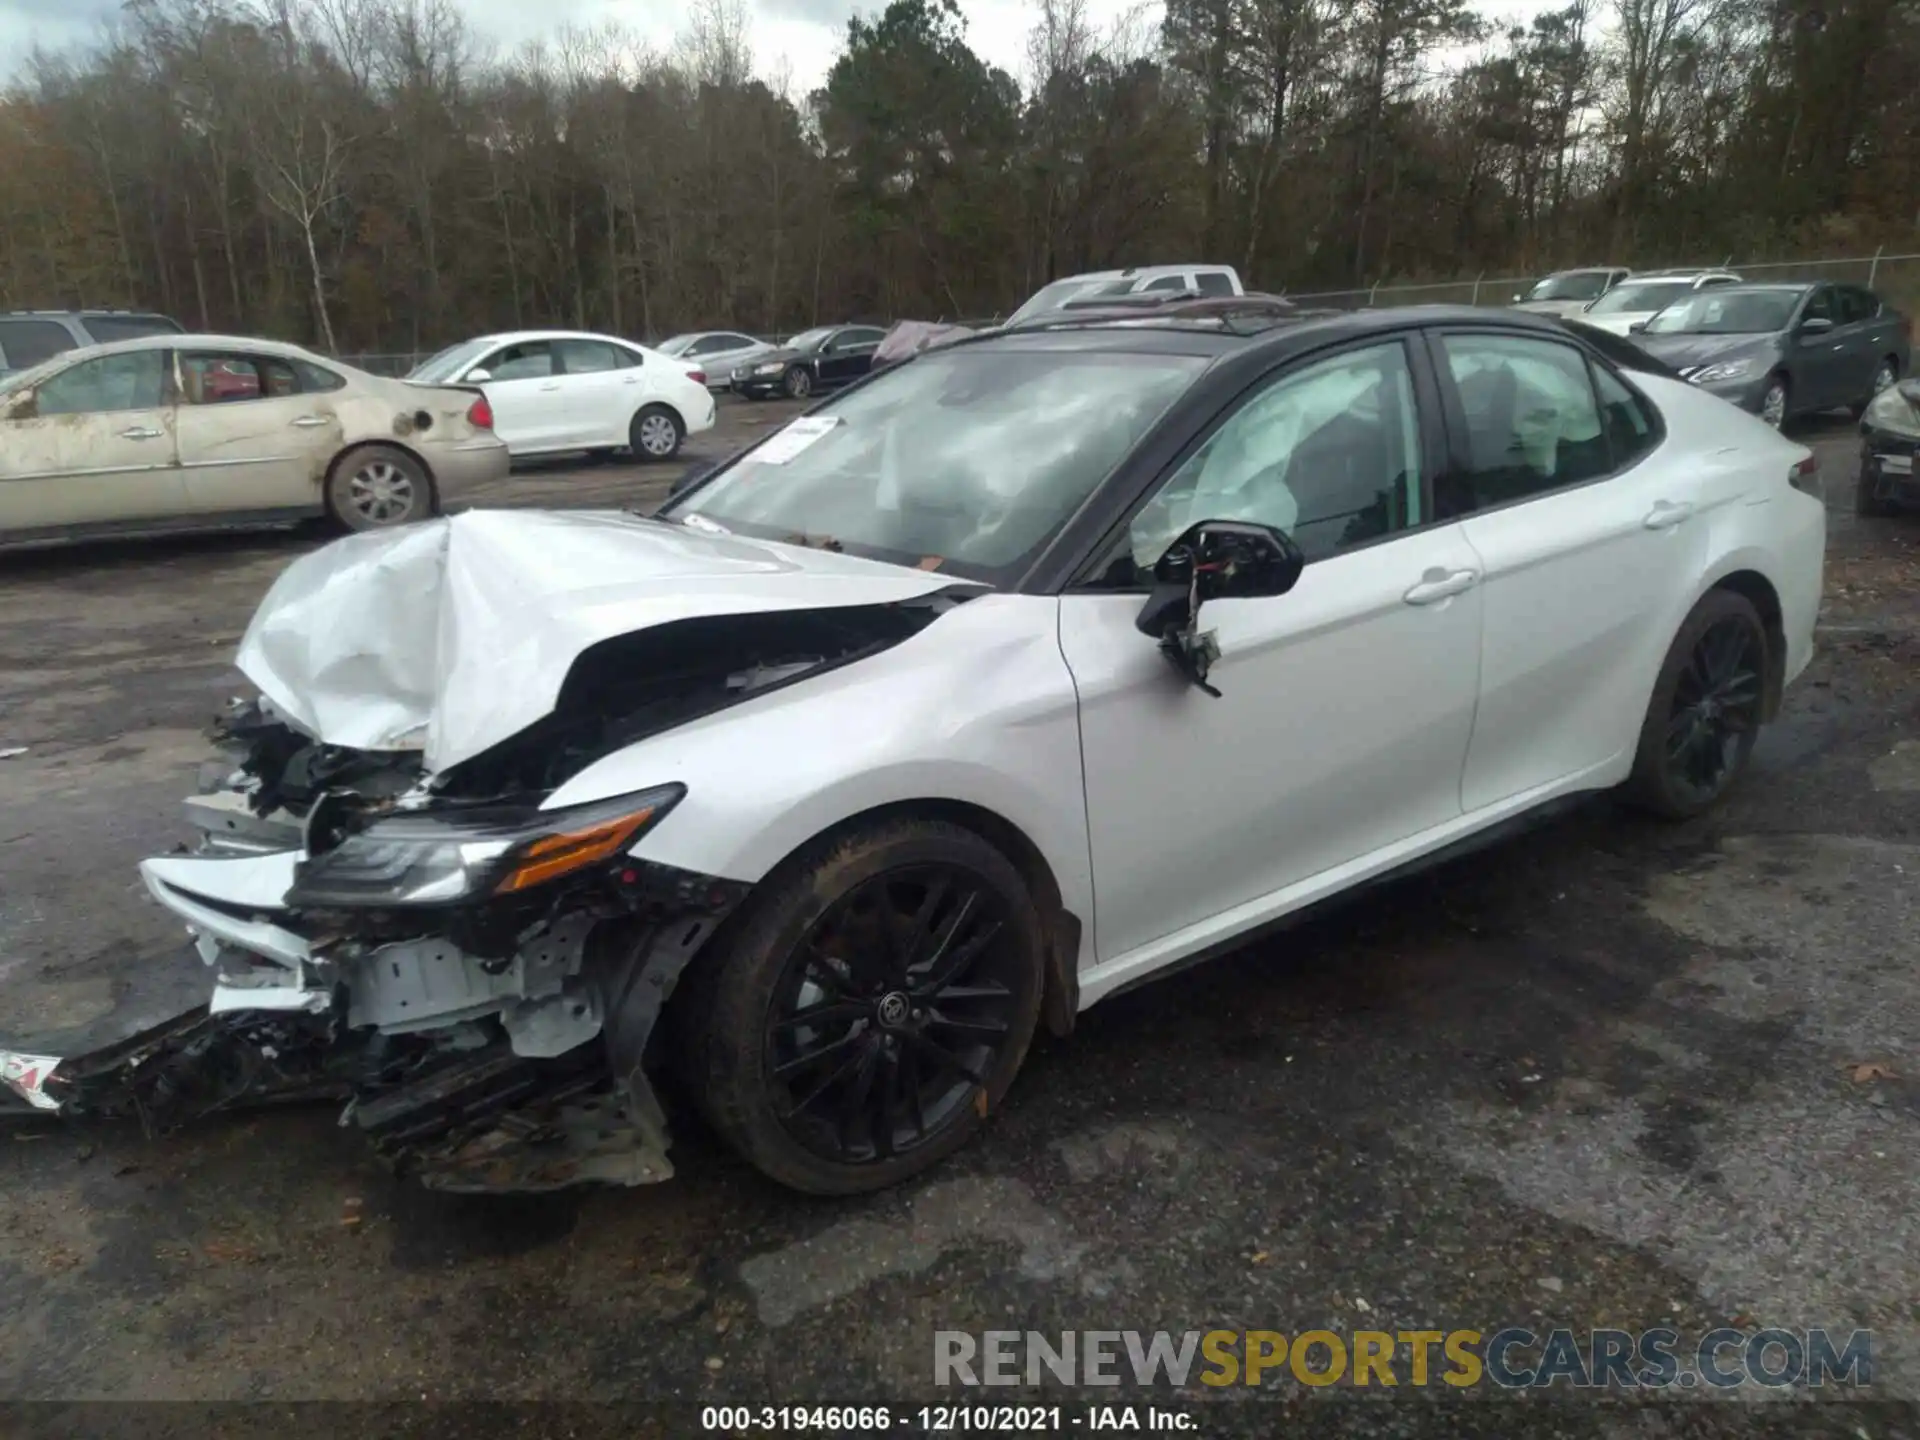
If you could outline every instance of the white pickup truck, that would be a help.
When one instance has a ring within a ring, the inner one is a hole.
[[[1022,304],[1005,322],[1010,325],[1065,308],[1068,303],[1154,292],[1187,292],[1202,296],[1245,295],[1242,281],[1233,266],[1191,263],[1148,266],[1086,273],[1052,281]]]

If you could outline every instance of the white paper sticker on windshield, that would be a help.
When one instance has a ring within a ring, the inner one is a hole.
[[[749,458],[755,462],[773,464],[786,464],[840,424],[839,416],[806,416],[796,419],[752,452]]]

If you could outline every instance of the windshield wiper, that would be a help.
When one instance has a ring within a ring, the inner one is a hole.
[[[829,536],[812,536],[799,531],[785,536],[785,542],[807,548],[811,548],[838,553],[844,552],[844,545],[840,540]]]

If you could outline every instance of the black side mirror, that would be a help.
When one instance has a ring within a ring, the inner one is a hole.
[[[1647,326],[1647,322],[1643,320],[1629,323],[1629,333],[1638,334],[1645,333]]]
[[[1155,565],[1153,587],[1136,621],[1136,629],[1160,641],[1162,652],[1194,684],[1216,698],[1221,693],[1207,682],[1208,671],[1220,652],[1211,632],[1198,632],[1198,612],[1207,600],[1280,596],[1294,588],[1304,568],[1306,558],[1289,535],[1273,527],[1251,522],[1212,520],[1194,524],[1170,546]]]

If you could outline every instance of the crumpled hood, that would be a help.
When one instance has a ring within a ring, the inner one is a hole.
[[[1708,363],[1747,357],[1759,358],[1770,352],[1774,337],[1770,335],[1682,334],[1656,335],[1643,332],[1634,338],[1646,351],[1678,369],[1689,370]]]
[[[602,640],[693,617],[897,603],[951,588],[953,578],[847,555],[708,533],[616,512],[478,511],[340,540],[294,561],[273,584],[241,639],[236,664],[287,722],[329,744],[376,751],[421,750],[428,771],[441,771],[506,739],[549,712],[577,655]]]

